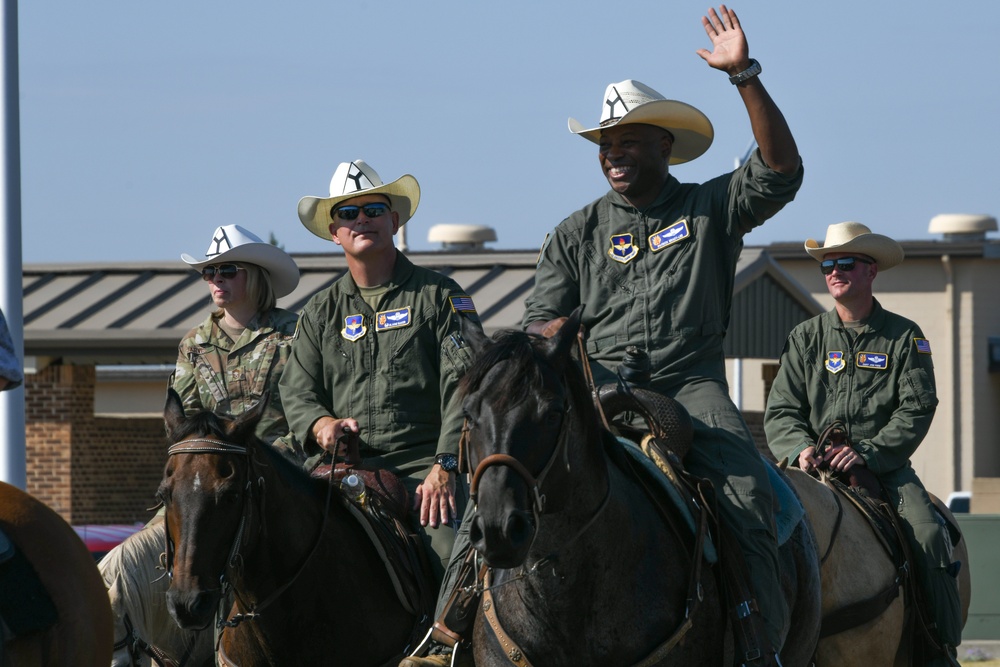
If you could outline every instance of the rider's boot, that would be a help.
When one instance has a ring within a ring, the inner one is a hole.
[[[412,654],[401,661],[398,667],[439,667],[450,665],[465,667],[473,666],[472,653],[467,640],[480,602],[481,594],[477,586],[478,573],[475,567],[475,553],[471,549],[460,569],[450,596],[446,604],[425,638]]]

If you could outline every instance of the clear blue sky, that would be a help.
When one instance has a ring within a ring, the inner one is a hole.
[[[596,123],[606,84],[632,77],[704,111],[716,126],[715,144],[702,158],[672,170],[681,181],[702,181],[729,170],[752,137],[737,91],[694,53],[710,45],[699,20],[710,5],[688,0],[649,2],[379,2],[154,2],[115,0],[89,3],[30,0],[19,7],[23,236],[25,262],[177,259],[182,252],[202,253],[215,226],[237,222],[265,237],[271,231],[292,253],[334,250],[299,224],[295,204],[303,195],[325,195],[336,163],[362,157],[387,181],[411,172],[422,185],[421,207],[408,226],[411,249],[431,249],[426,233],[434,223],[473,223],[494,226],[501,238],[494,248],[536,249],[559,220],[606,191],[593,144],[566,131],[567,116]],[[762,79],[788,119],[804,160],[807,175],[797,200],[746,240],[751,244],[822,238],[828,224],[854,218],[898,239],[928,239],[927,224],[936,213],[999,213],[1000,60],[996,46],[1000,4],[991,0],[899,3],[846,0],[820,3],[760,0],[733,4],[763,71]]]

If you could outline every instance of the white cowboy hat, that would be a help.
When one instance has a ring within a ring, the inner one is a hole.
[[[290,294],[299,284],[300,272],[295,262],[286,252],[274,245],[265,242],[253,233],[238,225],[231,224],[217,227],[203,258],[196,258],[186,254],[180,255],[183,261],[198,270],[209,264],[214,265],[229,262],[238,262],[256,265],[268,271],[276,299]]]
[[[710,146],[714,137],[714,130],[710,121],[701,111],[683,102],[665,99],[660,93],[634,79],[611,84],[606,89],[599,126],[586,130],[583,124],[570,117],[568,121],[569,130],[599,144],[602,129],[619,124],[636,123],[652,125],[668,130],[674,136],[670,165],[679,164],[693,160],[703,154]]]
[[[337,168],[330,182],[330,198],[304,196],[298,203],[298,215],[304,226],[315,235],[328,240],[332,240],[330,225],[333,221],[331,213],[340,202],[363,195],[374,194],[382,194],[389,198],[392,210],[398,213],[400,227],[413,216],[419,203],[420,191],[418,183],[414,177],[407,174],[388,184],[383,184],[377,172],[362,160],[358,159],[352,162],[341,163]]]
[[[901,263],[904,258],[904,251],[898,242],[886,236],[874,233],[866,226],[857,222],[844,222],[829,225],[823,245],[812,239],[806,240],[804,246],[807,253],[819,262],[829,253],[856,253],[872,257],[880,270],[887,270]]]

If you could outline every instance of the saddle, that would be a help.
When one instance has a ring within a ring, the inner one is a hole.
[[[434,579],[419,533],[411,527],[408,515],[409,497],[407,489],[395,474],[388,470],[366,467],[360,456],[357,433],[349,433],[344,439],[347,445],[347,455],[343,461],[334,461],[330,455],[324,458],[309,472],[312,477],[338,483],[349,474],[357,474],[367,487],[363,502],[341,495],[342,500],[351,514],[363,528],[382,559],[402,606],[410,613],[421,619],[428,617],[433,611],[437,591],[431,589],[428,583]],[[425,628],[419,628],[414,632],[422,632]]]
[[[626,409],[642,416],[649,428],[648,434],[631,427],[616,429],[629,440],[642,436],[636,443],[676,490],[668,496],[681,499],[683,506],[681,514],[696,517],[687,534],[694,542],[692,582],[699,578],[702,560],[716,565],[716,559],[698,557],[701,550],[707,555],[715,553],[712,542],[720,548],[724,557],[718,559],[716,571],[723,594],[739,664],[754,665],[767,665],[774,650],[769,645],[763,620],[750,587],[749,573],[736,539],[714,511],[714,490],[709,482],[686,471],[682,462],[693,441],[693,424],[686,410],[678,402],[654,392],[631,386],[623,378],[616,384],[604,385],[596,390],[596,401],[607,425]],[[673,531],[680,536],[682,528],[677,525],[676,514],[664,507],[664,493],[653,490],[657,484],[650,484],[648,473],[633,462],[628,468],[643,487]],[[623,456],[610,457],[622,467]],[[692,598],[690,614],[697,601]]]

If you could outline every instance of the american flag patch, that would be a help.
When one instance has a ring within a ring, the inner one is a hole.
[[[458,313],[465,312],[477,313],[476,308],[472,299],[466,295],[461,295],[459,296],[453,296],[449,297],[450,302],[454,312]]]
[[[915,337],[914,340],[916,348],[919,353],[928,354],[932,354],[930,345],[929,340],[923,338],[919,338]]]

